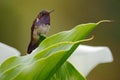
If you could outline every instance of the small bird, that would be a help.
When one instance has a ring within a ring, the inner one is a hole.
[[[44,10],[40,12],[37,17],[34,21],[31,28],[31,40],[28,47],[27,52],[29,54],[36,48],[37,48],[40,42],[40,38],[43,36],[46,36],[46,34],[48,31],[50,27],[50,13],[54,11],[55,10],[47,11]]]

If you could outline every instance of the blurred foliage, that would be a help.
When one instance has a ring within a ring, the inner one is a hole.
[[[95,80],[97,76],[98,78],[99,76],[98,80],[116,80],[120,79],[120,75],[119,77],[120,72],[118,68],[120,67],[120,63],[119,65],[120,59],[120,49],[119,51],[120,45],[120,38],[119,33],[120,27],[120,9],[119,11],[120,5],[120,0],[73,0],[59,0],[61,1],[53,0],[52,1],[46,0],[0,0],[0,42],[3,42],[16,48],[22,52],[24,55],[26,52],[26,50],[29,43],[30,37],[30,28],[34,19],[38,13],[42,10],[46,9],[49,10],[53,9],[55,10],[51,15],[51,28],[48,34],[48,36],[57,32],[70,29],[74,26],[80,23],[95,22],[96,22],[103,19],[108,19],[113,20],[115,21],[109,24],[105,23],[103,26],[107,26],[102,28],[102,25],[96,29],[92,34],[93,35],[95,35],[95,39],[89,42],[85,42],[85,44],[94,45],[102,45],[109,46],[111,49],[113,53],[114,59],[115,59],[113,63],[111,64],[106,64],[98,66],[88,77],[88,80]],[[109,75],[109,77],[104,76],[106,75]],[[111,72],[108,71],[112,70],[111,71]],[[97,71],[97,75],[96,73]]]

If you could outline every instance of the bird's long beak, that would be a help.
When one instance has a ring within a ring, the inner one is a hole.
[[[49,13],[53,12],[55,10],[50,10]]]

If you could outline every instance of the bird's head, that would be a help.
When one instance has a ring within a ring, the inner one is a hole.
[[[54,11],[55,10],[48,11],[44,10],[40,12],[37,17],[38,21],[36,22],[39,22],[43,24],[50,24],[50,13]]]

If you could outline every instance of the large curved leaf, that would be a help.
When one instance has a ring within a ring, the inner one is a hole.
[[[77,41],[85,38],[97,25],[97,23],[88,23],[86,24],[82,24],[77,26],[71,30],[67,31],[64,31],[51,36],[46,38],[44,41],[42,41],[38,48],[33,52],[32,53],[32,54],[37,53],[37,52],[42,50],[52,45],[60,42],[69,41]]]
[[[77,26],[71,30],[67,31],[64,31],[56,34],[47,38],[41,42],[41,43],[38,48],[29,55],[24,56],[20,57],[14,57],[10,58],[3,63],[0,67],[0,80],[48,80],[54,78],[55,73],[59,70],[61,66],[64,68],[62,68],[64,71],[65,66],[63,65],[64,63],[77,47],[79,45],[79,41],[85,38],[99,23],[89,23],[87,24],[82,24]],[[74,72],[78,75],[78,73],[73,69],[75,68],[70,67],[73,71]],[[68,79],[72,78],[70,75]],[[80,73],[78,77],[81,76]],[[67,65],[68,65],[68,63],[64,64]],[[67,79],[63,79],[63,80],[67,80]]]

